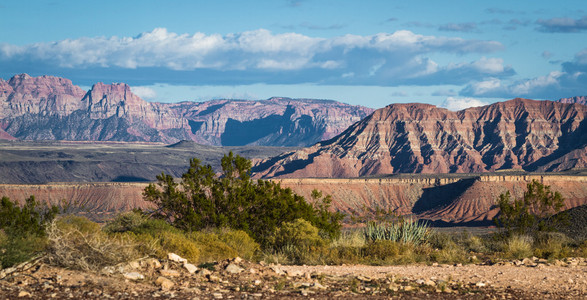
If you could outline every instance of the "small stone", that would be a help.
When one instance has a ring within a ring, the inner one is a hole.
[[[133,269],[139,269],[140,267],[140,263],[137,261],[132,261],[128,263],[128,266]]]
[[[433,280],[429,279],[425,281],[424,284],[424,285],[429,286],[436,286],[436,284]]]
[[[168,253],[168,259],[172,261],[183,263],[187,262],[187,260],[174,253]]]
[[[269,268],[274,271],[277,275],[281,275],[285,273],[277,266],[273,266]]]
[[[222,280],[219,277],[211,274],[207,276],[208,280],[211,282],[219,282]]]
[[[186,263],[183,265],[186,270],[191,274],[194,274],[197,270],[198,272],[198,268],[195,265],[187,263]]]
[[[204,276],[208,276],[209,275],[213,273],[209,270],[205,268],[203,268],[198,270],[198,275]]]
[[[419,279],[415,281],[417,282],[416,283],[420,285],[424,285],[425,281],[423,279]]]
[[[261,293],[255,293],[251,294],[253,297],[263,297],[263,294]]]
[[[172,277],[176,277],[180,276],[180,273],[178,271],[174,270],[169,270],[163,269],[159,271],[162,276]]]
[[[213,299],[223,299],[223,294],[219,293],[214,293],[211,295],[215,298]]]
[[[256,274],[257,272],[257,270],[253,268],[250,268],[249,272],[252,274]]]
[[[18,296],[19,298],[24,297],[31,297],[31,294],[30,293],[25,291],[20,291],[22,292],[19,292]]]
[[[141,274],[137,272],[130,272],[128,273],[124,273],[123,275],[126,279],[133,280],[140,280],[144,279],[144,276]]]
[[[159,260],[155,258],[150,258],[141,262],[143,266],[154,269],[158,269],[162,266]]]
[[[485,287],[486,285],[486,283],[482,282],[477,282],[475,285],[478,287]]]
[[[234,263],[238,264],[243,261],[243,259],[239,257],[235,257],[233,260]]]
[[[360,276],[356,276],[356,279],[364,282],[371,282],[372,280],[371,278],[364,276],[358,275]]]
[[[172,288],[174,285],[174,283],[170,280],[167,278],[161,276],[159,277],[158,277],[155,283],[161,287],[161,288],[166,290]]]
[[[326,290],[327,288],[327,287],[317,282],[318,283],[314,283],[313,286],[313,288],[321,290]]]
[[[235,274],[237,274],[245,270],[239,266],[235,264],[231,263],[225,269],[228,273]]]
[[[414,289],[413,287],[408,285],[409,286],[402,286],[402,290],[408,292],[414,290]]]
[[[262,281],[258,279],[254,281],[254,285],[258,286],[259,285],[263,282]]]

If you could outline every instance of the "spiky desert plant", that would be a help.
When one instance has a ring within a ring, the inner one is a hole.
[[[404,243],[409,243],[417,245],[426,241],[430,233],[429,226],[425,223],[421,223],[416,220],[409,218],[390,223],[381,223],[369,222],[363,232],[366,241],[371,241],[386,240]]]

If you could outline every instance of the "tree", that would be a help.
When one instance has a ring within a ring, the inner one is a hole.
[[[564,199],[560,193],[551,191],[550,186],[545,185],[535,180],[527,184],[527,188],[522,199],[513,199],[509,191],[499,196],[498,201],[498,205],[500,209],[500,213],[494,220],[497,226],[503,229],[508,236],[513,233],[522,234],[531,234],[540,231],[549,231],[556,230],[556,226],[564,220],[565,214],[559,214],[564,205]]]
[[[261,244],[266,245],[271,233],[284,222],[291,222],[300,218],[304,219],[321,230],[325,236],[334,237],[340,233],[342,214],[329,211],[331,201],[330,196],[323,197],[319,191],[312,192],[313,204],[308,203],[303,197],[293,193],[291,189],[281,187],[279,183],[261,180],[253,181],[250,176],[251,161],[231,152],[221,159],[222,172],[221,176],[216,176],[211,166],[202,166],[199,160],[194,158],[190,162],[190,167],[178,183],[172,176],[163,173],[157,177],[157,184],[150,184],[145,189],[143,195],[146,200],[154,203],[158,207],[153,215],[164,219],[176,227],[189,231],[202,229],[208,227],[228,227],[245,231]]]

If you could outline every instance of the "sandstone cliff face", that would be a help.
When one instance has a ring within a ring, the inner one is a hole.
[[[48,76],[34,78],[22,73],[7,81],[0,80],[0,138],[6,139],[13,138],[32,140],[128,141],[139,141],[173,143],[183,140],[192,140],[202,144],[234,146],[239,145],[306,146],[337,135],[349,126],[370,114],[374,110],[365,107],[353,106],[333,101],[275,98],[264,101],[219,100],[204,102],[184,102],[175,104],[146,102],[134,94],[128,85],[121,83],[109,84],[97,83],[86,93],[66,79]]]
[[[181,103],[173,107],[182,110],[184,116],[189,119],[194,140],[204,144],[232,146],[241,145],[267,145],[296,146],[312,144],[319,141],[330,138],[340,133],[352,124],[359,121],[374,110],[368,108],[349,105],[333,101],[305,99],[272,98],[264,101],[226,100],[209,101],[198,105],[194,103]]]
[[[382,174],[401,173],[451,173],[484,172],[505,169],[519,169],[547,171],[554,171],[586,166],[587,146],[587,122],[585,118],[587,107],[579,104],[566,104],[549,101],[537,101],[525,99],[515,99],[509,101],[453,112],[427,104],[393,104],[379,110],[360,122],[356,123],[344,132],[332,139],[298,151],[287,153],[260,163],[254,169],[256,177],[353,177]]]
[[[79,101],[85,93],[80,87],[73,85],[71,81],[67,79],[50,76],[32,77],[26,74],[23,74],[12,77],[9,81],[0,80],[0,118],[21,116],[25,114],[52,114],[62,116],[67,115],[78,109],[82,108]]]

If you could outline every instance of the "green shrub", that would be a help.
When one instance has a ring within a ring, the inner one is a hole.
[[[319,229],[314,226],[309,222],[301,218],[295,220],[292,222],[285,222],[279,227],[275,231],[272,236],[271,241],[274,248],[279,248],[290,245],[301,247],[322,247],[326,245],[326,241],[319,235]]]
[[[109,222],[104,226],[103,230],[110,233],[121,232],[125,232],[129,231],[133,232],[139,228],[148,221],[148,217],[139,212],[132,211],[120,214],[113,220]]]
[[[573,241],[565,235],[561,233],[553,232],[541,232],[535,235],[534,244],[534,256],[547,259],[556,259],[565,257],[570,256],[571,252],[570,243]]]
[[[507,257],[516,259],[520,259],[528,257],[532,255],[533,253],[532,249],[533,241],[532,237],[525,235],[513,235],[509,237],[504,245],[504,253]]]
[[[179,228],[189,231],[200,230],[206,228],[219,228],[228,227],[246,232],[263,246],[267,246],[267,239],[282,222],[290,222],[300,218],[307,220],[330,238],[336,237],[340,231],[342,215],[328,211],[331,199],[316,191],[312,193],[313,203],[309,203],[302,197],[293,193],[290,188],[282,189],[279,183],[260,180],[254,181],[250,178],[251,162],[231,152],[221,159],[222,175],[217,177],[211,166],[201,166],[199,160],[192,158],[188,171],[183,174],[180,184],[176,182],[172,176],[164,174],[157,176],[158,183],[149,185],[143,193],[146,200],[155,203],[159,217]]]
[[[534,179],[532,182],[527,184],[527,190],[524,194],[523,198],[512,200],[509,191],[499,196],[498,201],[500,212],[494,219],[495,224],[502,229],[501,235],[509,236],[516,234],[520,235],[527,234],[533,234],[539,231],[553,231],[562,223],[566,220],[567,215],[564,213],[558,213],[564,206],[564,199],[559,192],[552,192],[549,186],[543,184]]]
[[[36,201],[34,196],[31,196],[25,200],[25,204],[21,208],[16,202],[12,202],[8,197],[3,197],[0,201],[0,229],[3,229],[9,236],[26,235],[32,234],[33,235],[43,236],[45,233],[45,228],[55,217],[59,213],[59,209],[55,206],[50,207],[41,205],[38,201]]]
[[[1,268],[7,268],[28,260],[32,258],[37,254],[45,250],[47,243],[46,237],[33,234],[20,234],[22,235],[6,236],[0,240],[0,258]]]
[[[335,247],[356,248],[360,248],[364,246],[366,242],[364,234],[361,230],[346,230],[348,231],[343,231],[339,237],[335,239],[330,243],[330,247]]]
[[[191,262],[194,263],[200,262],[201,255],[203,251],[200,250],[201,245],[197,243],[192,239],[181,233],[169,232],[165,232],[167,233],[162,233],[156,236],[160,241],[161,248],[165,251],[163,255],[165,258],[169,252],[177,254]]]
[[[431,253],[430,258],[434,261],[441,263],[460,263],[467,262],[468,258],[468,253],[464,247],[458,244],[453,241],[450,241],[444,244],[442,248],[435,251]]]
[[[225,243],[237,252],[238,256],[251,261],[260,250],[260,245],[256,242],[245,232],[241,230],[233,230],[228,228],[224,228],[219,231],[219,239]]]
[[[101,231],[100,225],[97,223],[91,221],[85,217],[78,216],[72,215],[68,215],[70,216],[65,216],[57,220],[56,224],[59,229],[63,231],[78,231],[82,233],[97,233]]]
[[[22,262],[26,261],[45,249],[47,242],[45,237],[47,224],[53,220],[60,210],[55,206],[50,207],[42,205],[36,201],[34,196],[30,196],[21,207],[16,202],[12,202],[8,197],[2,197],[0,201],[0,229],[3,233],[4,238],[0,243],[0,261],[3,268],[9,267]]]
[[[191,240],[201,249],[201,255],[200,262],[214,261],[218,261],[231,258],[238,256],[238,252],[222,241],[216,233],[210,232],[199,231],[195,231],[188,235]]]

